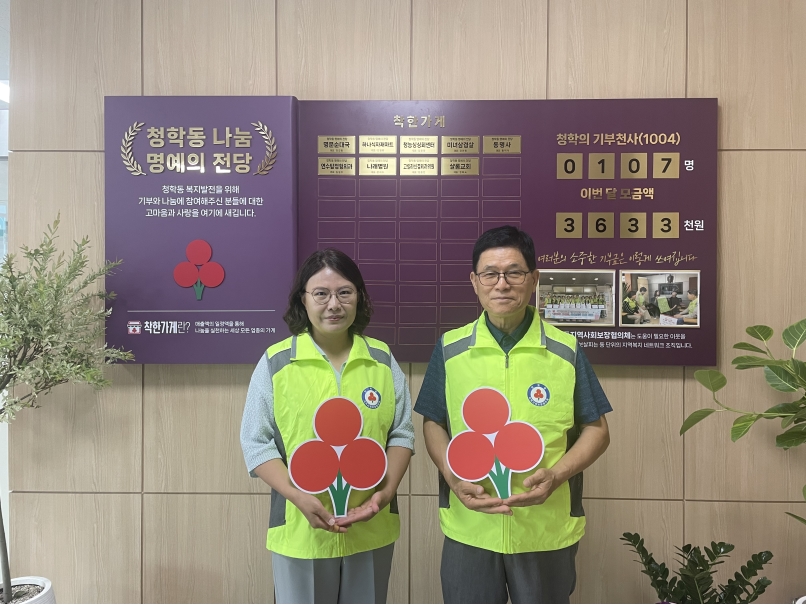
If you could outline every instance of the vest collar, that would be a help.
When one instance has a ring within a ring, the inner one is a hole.
[[[533,317],[532,322],[529,328],[522,338],[516,343],[512,350],[520,348],[546,348],[546,337],[542,320],[534,307],[530,307],[533,313]],[[486,324],[486,311],[484,311],[481,317],[474,322],[471,336],[470,347],[489,348],[494,348],[503,351],[498,343],[490,332]]]
[[[299,335],[292,336],[291,343],[291,361],[308,360],[324,360],[324,358],[317,348],[309,333],[306,332]],[[371,355],[369,351],[369,346],[364,337],[360,335],[354,335],[351,349],[346,363],[348,364],[355,359],[363,359],[378,363]]]

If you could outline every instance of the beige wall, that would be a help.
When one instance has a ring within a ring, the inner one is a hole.
[[[805,257],[806,125],[806,2],[797,0],[47,0],[12,0],[11,36],[10,247],[32,242],[61,211],[64,242],[89,233],[99,262],[103,251],[103,95],[295,95],[302,99],[467,99],[667,97],[718,97],[720,105],[719,166],[719,361],[725,367],[745,325],[767,321],[779,329],[803,317],[806,285],[797,271]],[[263,546],[268,513],[268,490],[246,476],[238,442],[238,426],[251,366],[137,366],[110,370],[113,387],[99,394],[83,388],[60,387],[37,412],[24,412],[11,430],[11,539],[14,575],[39,574],[53,579],[60,602],[264,602],[273,599],[269,556]],[[728,441],[729,419],[708,422],[681,438],[677,431],[686,414],[709,403],[707,393],[693,380],[693,368],[598,367],[598,372],[616,411],[610,417],[613,439],[608,453],[585,475],[589,531],[580,548],[577,599],[584,602],[654,602],[648,583],[617,538],[625,531],[640,531],[657,556],[671,560],[673,544],[726,540],[738,545],[734,563],[751,552],[770,548],[776,557],[768,573],[774,584],[762,601],[782,603],[806,592],[806,530],[782,514],[786,509],[806,515],[798,490],[806,481],[806,448],[786,453],[771,447],[774,426],[757,427],[738,445]],[[403,534],[397,547],[390,602],[439,602],[438,567],[442,539],[436,517],[436,475],[419,438],[419,452],[402,487]],[[779,401],[756,373],[731,374],[726,398],[759,411]],[[413,363],[409,369],[413,394],[418,392],[425,366]]]

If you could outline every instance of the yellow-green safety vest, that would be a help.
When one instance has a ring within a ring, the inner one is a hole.
[[[553,467],[569,448],[569,439],[574,433],[574,398],[577,343],[575,338],[546,323],[534,312],[532,324],[522,339],[506,355],[488,330],[484,315],[473,323],[446,333],[442,339],[446,376],[446,394],[450,436],[468,429],[463,420],[461,409],[463,401],[470,392],[481,387],[493,387],[506,395],[511,407],[511,420],[527,421],[539,430],[544,440],[545,454],[537,468]],[[441,478],[440,493],[440,522],[444,535],[458,542],[505,554],[562,549],[575,543],[584,535],[585,520],[581,502],[581,473],[563,484],[541,505],[512,508],[513,515],[488,514],[467,509]],[[534,469],[524,473],[512,473],[511,484],[513,495],[524,492],[523,480],[534,473]],[[479,483],[489,495],[497,496],[491,480],[487,477]],[[570,484],[574,484],[574,498],[571,492]]]
[[[629,307],[632,312],[633,312],[637,311],[638,305],[635,300],[632,299],[628,297],[624,299],[624,301]]]
[[[395,393],[391,367],[391,354],[387,345],[375,339],[356,335],[341,377],[340,390],[333,368],[317,349],[309,334],[305,333],[287,339],[269,348],[266,352],[271,369],[274,398],[275,441],[285,464],[302,442],[316,438],[313,427],[314,415],[321,402],[340,395],[356,403],[364,417],[361,436],[376,439],[385,450],[388,435],[393,423],[395,410]],[[302,512],[277,492],[273,490],[266,549],[289,557],[311,559],[341,557],[382,547],[392,543],[399,537],[400,527],[396,498],[369,521],[354,524],[346,533],[334,533],[312,528]],[[375,489],[361,491],[352,489],[348,501],[348,509],[358,506],[371,497]],[[315,495],[329,511],[334,512],[328,492]],[[369,389],[374,391],[375,397],[368,397]]]

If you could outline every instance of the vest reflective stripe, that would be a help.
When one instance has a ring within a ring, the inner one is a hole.
[[[547,350],[567,361],[573,366],[575,366],[576,360],[576,349],[560,341],[545,337],[545,332],[544,335],[544,346],[546,346]]]
[[[461,405],[468,393],[482,386],[496,388],[507,396],[512,409],[511,420],[526,421],[538,428],[544,438],[545,452],[539,467],[551,467],[562,457],[567,447],[567,432],[573,427],[574,419],[573,399],[575,378],[576,338],[542,322],[535,311],[533,322],[526,334],[507,355],[503,351],[488,330],[484,316],[472,324],[446,333],[443,338],[443,352],[452,351],[452,356],[445,355],[446,393],[450,431],[455,434],[467,429],[461,414]],[[561,549],[577,542],[584,535],[585,517],[572,516],[569,483],[564,483],[540,506],[513,508],[513,516],[491,515],[467,510],[451,491],[447,507],[440,508],[440,524],[445,535],[457,541],[484,549],[507,554]],[[541,405],[530,401],[529,394],[535,384],[545,385],[549,393],[549,400]],[[535,471],[512,473],[512,494],[525,492],[522,481]],[[489,478],[479,482],[491,496],[496,493]],[[471,346],[467,340],[475,331],[475,341]]]
[[[319,352],[307,333],[287,339],[267,349],[274,393],[275,440],[284,462],[303,441],[316,438],[313,428],[313,417],[319,405],[328,398],[342,396],[356,403],[362,413],[364,424],[361,435],[375,439],[385,448],[395,413],[395,394],[391,368],[391,352],[385,344],[374,339],[356,336],[341,377],[341,389],[339,389],[334,370]],[[289,557],[309,559],[341,557],[378,548],[393,543],[399,536],[400,527],[395,501],[370,520],[352,526],[347,534],[336,534],[312,528],[302,513],[282,496],[273,492],[267,538],[267,549]],[[380,404],[374,410],[362,403],[362,394],[367,387],[373,387],[380,395]],[[373,494],[375,490],[351,490],[348,508],[360,505]],[[332,505],[328,492],[316,495],[326,508],[332,512]]]

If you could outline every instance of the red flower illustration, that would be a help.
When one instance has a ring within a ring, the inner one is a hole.
[[[363,417],[356,404],[345,398],[338,397],[327,400],[321,404],[314,415],[313,426],[317,439],[302,442],[291,455],[288,465],[290,478],[296,487],[305,492],[315,494],[329,490],[335,516],[340,517],[346,516],[350,489],[367,490],[377,486],[386,474],[387,460],[383,447],[373,439],[360,436],[363,426]]]
[[[209,243],[204,240],[198,239],[189,243],[186,249],[186,254],[188,261],[179,262],[174,269],[173,274],[175,282],[180,286],[186,288],[193,286],[195,291],[197,300],[201,300],[203,291],[205,286],[215,288],[223,282],[225,275],[224,269],[219,263],[210,261],[212,254],[212,249]]]
[[[500,498],[505,499],[511,494],[511,472],[523,472],[531,470],[537,466],[543,457],[544,449],[543,438],[537,429],[528,423],[520,421],[510,421],[511,409],[509,402],[503,394],[493,388],[480,388],[470,392],[462,404],[462,416],[469,429],[454,436],[447,449],[447,461],[452,472],[463,481],[476,482],[489,476]]]

